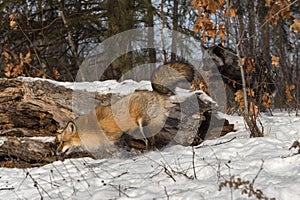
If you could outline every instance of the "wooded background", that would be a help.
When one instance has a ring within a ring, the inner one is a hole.
[[[204,47],[212,47],[217,44],[221,44],[225,47],[239,53],[249,71],[266,66],[274,72],[277,91],[275,98],[275,106],[282,108],[298,108],[300,95],[299,79],[300,67],[300,41],[299,14],[300,4],[298,0],[255,0],[251,1],[229,0],[214,1],[194,0],[190,1],[168,0],[117,0],[101,1],[91,0],[47,1],[37,0],[32,1],[20,0],[14,1],[1,1],[0,6],[1,17],[0,21],[1,45],[0,51],[1,55],[0,63],[1,77],[33,76],[66,81],[74,81],[80,64],[93,47],[111,36],[133,28],[142,27],[151,27],[166,28],[177,31],[195,38],[201,41]],[[106,71],[102,79],[120,79],[128,70],[140,64],[173,61],[183,59],[173,53],[167,52],[163,49],[144,49],[139,51],[130,52],[114,61]],[[177,49],[172,37],[171,44],[172,49]],[[148,37],[154,37],[154,33],[150,31]],[[252,76],[250,72],[248,76]]]

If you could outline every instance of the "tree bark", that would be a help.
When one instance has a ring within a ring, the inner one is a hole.
[[[178,38],[177,40],[178,23],[178,0],[174,0],[173,17],[173,23],[172,21],[173,27],[172,36],[171,53],[171,62],[174,62],[176,59],[176,54],[177,44]]]

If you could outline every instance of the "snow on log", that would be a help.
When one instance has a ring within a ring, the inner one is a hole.
[[[136,89],[144,89],[151,90],[150,83],[145,81],[138,83],[131,81],[127,81],[120,83],[113,81],[86,83],[63,83],[47,80],[31,78],[22,78],[8,79],[2,78],[0,81],[0,136],[2,140],[0,147],[0,166],[23,167],[43,165],[64,158],[55,155],[55,150],[57,145],[54,139],[60,130],[64,128],[67,122],[82,114],[89,112],[95,106],[108,105],[125,95],[131,93]],[[210,104],[204,102],[198,97],[196,102],[187,96],[183,102],[173,104],[169,109],[169,115],[164,128],[155,137],[155,148],[159,149],[169,144],[196,145],[200,143],[204,140],[209,129],[209,122],[212,118],[212,108]],[[132,138],[125,133],[120,142],[121,146],[127,149],[137,149],[144,150],[145,146],[144,141],[140,141]],[[221,122],[216,127],[222,135],[234,129],[232,125],[225,121],[225,133],[222,131],[224,123],[224,119],[216,119]],[[53,137],[53,142],[46,142],[42,139],[38,140],[31,138],[37,136],[42,137]],[[74,155],[70,155],[71,157],[86,156],[90,154],[84,153]],[[81,107],[85,109],[82,113]],[[193,109],[198,106],[200,109]],[[91,101],[95,104],[91,106]],[[216,137],[221,136],[218,133]]]

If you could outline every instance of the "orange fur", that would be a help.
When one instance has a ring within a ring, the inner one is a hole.
[[[123,133],[127,132],[130,134],[134,134],[135,137],[147,138],[152,136],[159,132],[163,126],[165,121],[165,111],[163,105],[164,101],[162,97],[155,92],[145,91],[137,91],[132,94],[125,97],[113,104],[108,106],[100,106],[96,108],[96,110],[79,117],[73,122],[69,122],[62,134],[57,138],[60,143],[56,153],[61,153],[70,152],[76,149],[75,147],[80,147],[89,151],[95,151],[102,146],[112,144],[120,139]],[[140,131],[140,135],[136,135],[137,129]],[[146,127],[148,131],[145,133],[144,128]]]
[[[58,147],[57,148],[57,152],[60,153],[64,153],[70,149],[73,148],[82,146],[81,145],[81,140],[76,129],[76,125],[72,122],[69,122],[66,127],[62,134],[58,135],[57,138],[57,139],[60,143]]]

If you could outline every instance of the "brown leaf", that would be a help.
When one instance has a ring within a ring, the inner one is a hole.
[[[19,56],[20,60],[23,60],[24,58],[22,51],[21,53],[20,51]]]
[[[11,72],[9,71],[5,71],[4,75],[7,77],[11,77]]]
[[[31,59],[31,55],[30,50],[26,55],[24,59],[24,61],[25,63],[30,64],[30,63],[32,60]]]
[[[7,77],[11,77],[11,70],[13,69],[14,65],[12,63],[8,63],[4,69],[4,75]]]
[[[235,101],[239,103],[239,109],[242,110],[243,110],[245,106],[244,107],[244,102],[243,91],[242,90],[238,90],[235,94]]]
[[[250,97],[254,97],[255,95],[255,93],[252,89],[248,88],[247,91],[247,95]]]
[[[265,2],[265,6],[268,7],[270,7],[272,2],[272,0],[266,0]]]
[[[7,63],[10,59],[11,61],[11,56],[9,55],[10,54],[5,51],[3,51],[2,54],[5,58],[5,59]]]
[[[214,29],[209,29],[211,30],[207,30],[207,35],[212,38],[215,38],[216,36],[216,30]]]
[[[286,93],[287,102],[291,102],[293,99],[293,98],[290,91],[290,85],[289,87],[286,83],[285,86],[285,95]]]
[[[10,27],[14,30],[16,30],[18,26],[16,22],[17,21],[11,20],[10,23]]]
[[[224,24],[220,24],[219,27],[219,31],[218,29],[217,35],[219,35],[222,41],[223,40],[226,38],[226,35],[224,31],[225,29],[225,25]]]
[[[293,23],[290,27],[291,31],[293,28],[293,31],[297,33],[300,32],[300,20],[299,19],[295,19],[294,18]]]
[[[14,20],[16,16],[16,13],[12,13],[14,14],[10,14],[9,17],[10,20]]]
[[[255,71],[255,66],[254,59],[252,58],[246,58],[246,72],[249,73],[254,73]]]
[[[270,97],[270,95],[267,91],[266,93],[264,93],[261,100],[262,106],[263,106],[268,109],[270,109],[272,105],[272,101]]]
[[[295,85],[293,84],[289,86],[289,88],[291,91],[295,89]]]
[[[216,12],[218,8],[218,1],[210,0],[208,0],[207,10],[214,14],[216,14]]]
[[[249,109],[250,113],[254,116],[257,117],[258,115],[258,106],[256,105],[252,102],[250,102]]]
[[[220,36],[221,40],[224,40],[226,37],[226,35],[223,30],[219,30],[217,34]]]
[[[43,71],[39,69],[38,71],[37,69],[35,76],[38,77],[43,77],[44,73]]]
[[[232,8],[232,6],[229,11],[230,13],[230,17],[232,17],[232,18],[236,17],[236,8]]]
[[[59,79],[61,74],[59,72],[56,67],[53,67],[53,74],[55,79]]]
[[[202,38],[202,42],[205,43],[207,42],[206,36],[207,38],[207,34],[208,33],[204,32]]]
[[[20,65],[16,65],[16,67],[15,65],[12,72],[12,76],[15,77],[19,76],[22,72],[21,67]]]
[[[273,65],[276,67],[279,67],[279,59],[280,61],[279,57],[272,55],[271,54],[272,64]]]

